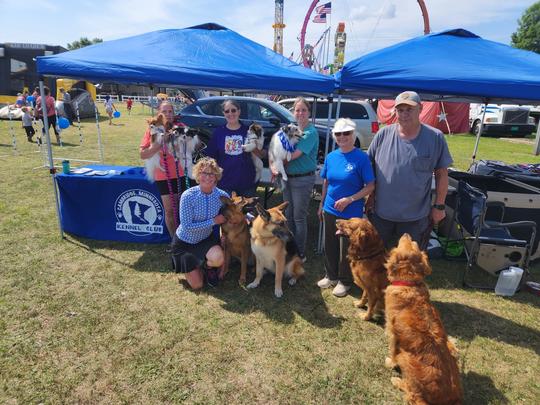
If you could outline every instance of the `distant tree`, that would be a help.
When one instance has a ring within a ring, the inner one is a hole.
[[[104,41],[100,38],[95,38],[91,40],[90,40],[86,37],[82,37],[78,40],[67,44],[67,48],[70,50],[78,49],[84,47],[98,43],[100,43]]]
[[[540,0],[526,10],[518,21],[519,26],[516,32],[512,34],[512,39],[511,43],[513,47],[533,51],[540,54]]]

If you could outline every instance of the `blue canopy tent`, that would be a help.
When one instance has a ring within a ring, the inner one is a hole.
[[[340,72],[335,75],[341,92],[379,98],[392,98],[404,90],[415,90],[426,100],[462,101],[525,104],[540,104],[540,55],[484,39],[464,29],[454,29],[414,38],[368,54],[347,63]]]
[[[76,78],[97,82],[108,81],[135,84],[149,84],[157,86],[178,86],[199,88],[250,91],[256,90],[277,93],[288,93],[312,95],[324,95],[332,93],[335,87],[334,78],[317,73],[291,61],[281,55],[222,26],[211,23],[188,28],[161,30],[121,39],[106,42],[59,54],[37,58],[37,70],[40,75]]]
[[[466,30],[458,28],[411,39],[371,53],[349,62],[335,75],[339,88],[338,92],[367,97],[384,98],[393,98],[402,91],[413,90],[419,93],[423,100],[440,101],[458,101],[491,103],[540,104],[540,55],[484,39]],[[473,153],[474,161],[482,129],[481,125]],[[539,135],[537,134],[535,153],[539,153]]]
[[[68,77],[96,82],[113,82],[159,86],[173,86],[253,92],[255,91],[282,94],[327,95],[332,93],[336,87],[334,77],[323,75],[299,65],[263,46],[217,24],[208,23],[202,25],[181,29],[162,30],[112,41],[105,42],[61,54],[37,58],[37,71],[42,76]],[[49,134],[47,129],[46,134],[50,171],[55,173]],[[58,196],[53,177],[57,211],[61,234],[63,236],[60,220]],[[43,81],[40,85],[43,98]],[[44,110],[45,120],[47,115]]]

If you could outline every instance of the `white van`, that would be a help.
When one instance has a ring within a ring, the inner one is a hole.
[[[352,119],[357,124],[357,138],[359,142],[359,146],[363,149],[367,149],[379,129],[379,123],[377,119],[377,114],[368,102],[348,99],[342,99],[341,103],[339,116]],[[315,120],[316,124],[325,126],[328,122],[328,99],[318,99]],[[291,112],[294,102],[293,98],[277,101]],[[333,100],[332,111],[332,115],[335,116],[337,105],[337,98]],[[331,118],[330,125],[333,126],[335,119]]]

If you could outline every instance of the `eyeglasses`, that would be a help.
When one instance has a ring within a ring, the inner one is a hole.
[[[239,109],[232,108],[230,109],[224,110],[222,111],[226,114],[233,113],[233,114],[237,112],[238,110]]]
[[[343,136],[347,136],[351,135],[353,131],[348,131],[346,132],[336,132],[335,131],[334,136],[338,137]]]
[[[200,175],[202,176],[211,177],[215,177],[216,175],[216,173],[210,172],[201,172]]]

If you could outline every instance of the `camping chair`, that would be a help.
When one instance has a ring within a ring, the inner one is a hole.
[[[474,187],[461,180],[458,184],[457,192],[456,207],[454,211],[454,220],[457,225],[461,240],[465,242],[465,251],[467,259],[467,264],[462,277],[462,284],[468,287],[490,289],[494,287],[470,284],[466,279],[475,264],[483,270],[493,275],[497,275],[502,270],[512,266],[521,267],[524,271],[523,281],[528,273],[528,268],[532,245],[536,234],[536,223],[532,221],[523,221],[503,223],[505,207],[503,202],[488,202],[486,192]],[[530,236],[528,240],[516,239],[510,231],[515,228],[530,228]],[[489,210],[491,215],[498,214],[499,221],[486,220],[486,214]]]

